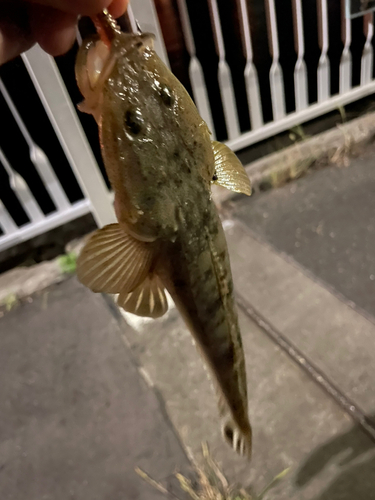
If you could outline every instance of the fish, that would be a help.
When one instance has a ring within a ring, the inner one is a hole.
[[[233,283],[225,234],[211,192],[213,183],[250,196],[251,186],[246,171],[236,155],[224,144],[211,139],[211,133],[185,88],[159,58],[154,49],[154,35],[149,33],[123,33],[106,11],[93,18],[99,34],[84,41],[78,52],[76,62],[76,79],[84,100],[79,106],[79,110],[93,115],[98,125],[102,157],[114,195],[114,206],[117,222],[96,230],[86,243],[77,260],[77,274],[80,281],[94,292],[117,294],[117,304],[126,311],[144,317],[159,318],[168,311],[167,290],[191,333],[209,371],[217,396],[222,432],[225,440],[242,456],[251,458],[252,432],[249,420],[245,361],[233,290]]]

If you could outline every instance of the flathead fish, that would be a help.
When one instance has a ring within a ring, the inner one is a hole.
[[[109,179],[115,195],[115,211],[118,222],[97,230],[87,242],[77,262],[77,273],[81,282],[95,292],[118,294],[118,305],[127,311],[142,316],[156,318],[162,316],[168,308],[165,290],[169,292],[190,330],[210,370],[217,393],[224,437],[239,454],[251,457],[251,428],[249,423],[244,355],[233,294],[233,285],[226,241],[220,220],[211,196],[212,182],[250,196],[250,182],[239,160],[226,145],[211,140],[209,130],[183,86],[157,56],[153,48],[153,34],[123,34],[108,13],[103,13],[94,19],[100,36],[85,41],[80,48],[76,64],[76,76],[79,87],[85,99],[80,109],[93,115],[98,123],[102,154]]]

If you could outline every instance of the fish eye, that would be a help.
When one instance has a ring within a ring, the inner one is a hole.
[[[143,124],[143,120],[141,115],[140,112],[129,110],[127,110],[125,114],[125,118],[124,119],[125,125],[129,132],[130,132],[134,135],[136,135],[140,133],[142,129]]]
[[[157,85],[160,96],[165,105],[169,107],[172,107],[175,101],[175,98],[173,94],[171,89],[165,84],[160,83]]]

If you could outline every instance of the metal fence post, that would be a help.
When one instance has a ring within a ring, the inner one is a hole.
[[[108,190],[78,118],[54,59],[46,54],[39,46],[35,46],[22,56],[27,69],[52,125],[83,192],[90,201],[92,212],[99,227],[115,221],[114,211]]]

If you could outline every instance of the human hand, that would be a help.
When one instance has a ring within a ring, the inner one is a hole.
[[[75,40],[77,19],[79,15],[94,15],[107,8],[114,18],[121,16],[126,10],[129,0],[0,0],[0,64],[7,62],[37,43],[47,52],[54,56],[62,54],[69,50]]]

